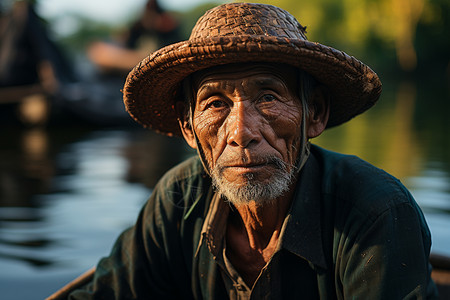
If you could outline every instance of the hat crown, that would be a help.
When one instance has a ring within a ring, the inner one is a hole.
[[[197,22],[191,33],[190,39],[232,36],[273,36],[279,38],[297,39],[306,40],[306,27],[304,27],[288,12],[280,8],[271,5],[248,3],[233,3],[218,6],[206,12]]]
[[[153,53],[139,63],[128,75],[123,91],[126,108],[132,117],[144,126],[168,135],[182,135],[179,125],[179,112],[175,109],[177,101],[184,101],[181,91],[182,82],[186,77],[195,72],[220,65],[254,62],[281,63],[293,66],[306,72],[327,87],[332,97],[330,104],[330,115],[327,128],[342,124],[373,106],[379,98],[381,91],[381,83],[376,73],[358,60],[336,49],[306,40],[305,29],[293,16],[284,10],[270,5],[245,3],[234,3],[219,6],[205,13],[199,20],[193,30],[189,40],[169,45]]]

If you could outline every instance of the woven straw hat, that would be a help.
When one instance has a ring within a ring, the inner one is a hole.
[[[224,64],[247,62],[271,62],[289,64],[305,71],[321,83],[327,86],[332,95],[328,128],[341,124],[370,108],[379,98],[381,91],[381,83],[375,72],[355,58],[348,55],[343,52],[321,44],[308,41],[305,35],[305,30],[294,17],[284,10],[270,5],[247,3],[235,3],[221,5],[206,12],[198,21],[193,29],[189,40],[167,46],[153,53],[138,64],[128,75],[123,92],[126,109],[135,120],[144,126],[166,135],[181,135],[174,106],[177,101],[182,101],[180,94],[181,81],[189,75],[202,69]]]

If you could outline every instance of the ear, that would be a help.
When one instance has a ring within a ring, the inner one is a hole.
[[[327,90],[323,85],[318,85],[313,91],[311,104],[309,108],[309,115],[307,119],[307,138],[313,138],[319,136],[325,129],[328,121],[330,110],[330,99],[329,94]]]
[[[178,116],[178,122],[182,133],[184,138],[187,143],[191,148],[195,149],[198,147],[197,146],[193,130],[186,116],[186,110],[184,102],[178,102],[175,104],[175,108]]]

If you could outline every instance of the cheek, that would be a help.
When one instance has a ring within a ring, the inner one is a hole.
[[[301,125],[301,110],[294,111],[292,110],[290,111],[285,111],[279,115],[273,123],[272,123],[274,128],[277,132],[280,137],[287,139],[291,138],[295,136],[299,133]]]
[[[200,112],[194,115],[194,129],[197,135],[199,140],[206,159],[209,166],[212,167],[214,166],[218,156],[220,152],[222,131],[220,130],[221,126],[221,122],[220,118],[214,117],[214,118],[205,113]]]
[[[284,102],[280,102],[273,106],[269,109],[261,109],[262,113],[267,121],[277,129],[280,133],[284,133],[288,134],[292,131],[295,126],[300,127],[301,123],[302,115],[302,108],[300,103],[298,99],[292,99]]]
[[[272,145],[281,153],[285,160],[291,163],[295,161],[297,156],[301,138],[301,130],[302,110],[296,106],[289,106],[287,109],[279,110],[277,116],[269,120],[269,124],[273,131],[272,134],[273,134],[272,138],[268,137],[268,141],[272,140]]]

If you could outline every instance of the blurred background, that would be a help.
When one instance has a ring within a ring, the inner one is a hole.
[[[225,1],[189,0],[128,0],[64,1],[54,0],[16,1],[0,0],[0,299],[42,299],[95,264],[103,256],[107,255],[119,233],[132,224],[159,177],[168,169],[194,153],[179,139],[160,136],[141,128],[128,117],[123,108],[121,90],[126,75],[133,66],[150,52],[167,44],[186,39],[197,19],[207,9]],[[309,39],[340,49],[370,65],[379,75],[383,83],[383,93],[379,102],[373,109],[342,126],[329,130],[314,142],[320,145],[339,152],[357,155],[399,178],[410,190],[425,213],[433,236],[433,253],[450,256],[450,2],[446,0],[280,0],[259,2],[275,4],[291,12],[307,29]]]

